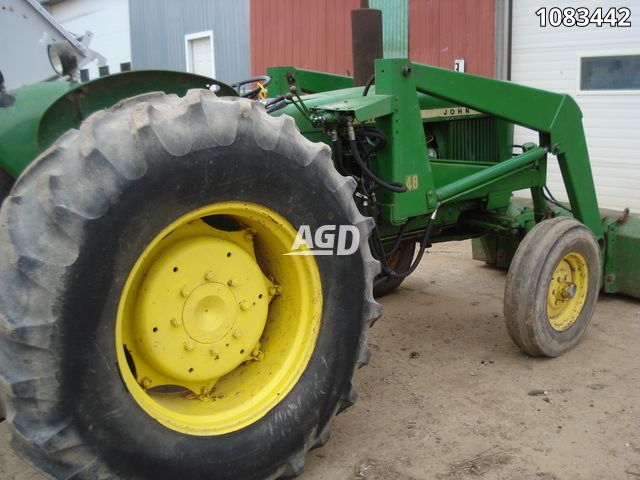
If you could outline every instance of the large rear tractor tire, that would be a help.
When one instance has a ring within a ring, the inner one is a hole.
[[[8,194],[15,180],[10,175],[0,168],[0,206]]]
[[[351,380],[356,368],[369,360],[366,338],[369,325],[382,314],[372,297],[372,283],[380,268],[367,247],[373,220],[361,216],[352,198],[355,182],[336,173],[328,147],[305,140],[290,117],[269,117],[261,104],[238,98],[219,98],[209,91],[192,90],[184,97],[160,94],[141,95],[91,116],[78,130],[70,131],[22,173],[0,211],[0,387],[17,451],[47,476],[66,479],[155,478],[257,479],[291,477],[302,472],[306,451],[327,441],[332,416],[356,400]],[[359,249],[350,256],[287,256],[301,224],[313,230],[323,225],[356,225],[360,235]]]
[[[592,232],[577,220],[566,216],[540,222],[528,233],[516,251],[507,276],[504,298],[504,312],[507,329],[513,341],[526,353],[533,356],[556,357],[574,347],[583,336],[591,319],[597,302],[600,286],[601,267],[598,244]]]

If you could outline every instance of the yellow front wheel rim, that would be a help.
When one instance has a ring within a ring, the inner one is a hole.
[[[570,252],[562,258],[556,267],[550,280],[547,295],[547,313],[549,322],[552,328],[557,331],[564,331],[571,327],[577,320],[584,306],[588,292],[588,265],[583,255],[577,252]]]
[[[260,205],[242,202],[222,202],[194,210],[175,221],[160,232],[143,251],[129,274],[121,295],[116,323],[116,345],[119,368],[127,388],[139,406],[149,415],[168,428],[191,435],[217,435],[232,432],[253,424],[269,412],[292,390],[304,371],[314,349],[320,326],[322,307],[322,288],[317,264],[313,256],[285,256],[296,236],[296,229],[273,210]]]

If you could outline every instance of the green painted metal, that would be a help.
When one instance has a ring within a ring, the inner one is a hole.
[[[467,195],[478,189],[492,184],[497,181],[507,177],[528,168],[547,155],[546,149],[541,147],[537,147],[512,158],[496,164],[442,186],[436,190],[436,197],[440,203],[448,202],[457,198],[463,195]]]
[[[526,165],[497,176],[482,184],[459,193],[455,200],[459,202],[476,198],[486,198],[489,203],[489,195],[494,203],[485,208],[490,209],[499,209],[508,205],[512,191],[531,188],[531,185],[545,185],[546,171],[540,168],[533,162]],[[441,190],[447,194],[451,185],[461,185],[457,182],[464,182],[476,175],[484,176],[489,169],[497,165],[501,166],[503,164],[483,164],[476,162],[471,162],[444,160],[430,160],[437,196]],[[497,194],[504,193],[500,198],[496,198]]]
[[[627,261],[619,268],[619,257],[635,261],[640,245],[640,233],[634,220],[624,228],[615,222],[601,223],[582,123],[581,112],[571,97],[503,82],[412,63],[405,59],[381,59],[376,62],[376,83],[364,98],[360,88],[318,93],[303,98],[313,115],[312,123],[290,105],[281,113],[292,113],[305,135],[331,144],[326,133],[341,128],[352,119],[374,125],[387,136],[387,146],[374,157],[373,169],[385,181],[404,182],[409,188],[407,192],[399,193],[381,189],[376,193],[380,210],[378,228],[384,245],[392,245],[400,225],[407,223],[405,238],[417,240],[426,223],[426,216],[439,209],[432,238],[433,242],[474,237],[474,256],[500,266],[508,266],[520,241],[536,222],[553,215],[567,215],[568,211],[547,203],[541,188],[546,184],[547,153],[551,152],[558,158],[574,215],[594,232],[600,242],[607,273],[604,284],[607,291],[624,291],[640,297],[640,277]],[[512,133],[514,123],[540,132],[541,146],[526,145],[522,154],[513,157]],[[530,188],[533,206],[522,206],[511,199],[512,192]],[[329,84],[331,79],[317,75],[317,81]]]
[[[473,258],[499,268],[508,269],[508,268],[520,242],[519,238],[512,236],[503,235],[499,232],[495,234],[485,235],[472,239],[472,248]]]
[[[345,101],[350,102],[357,102],[362,96],[363,87],[352,87],[339,90],[334,90],[329,93],[318,93],[302,96],[304,103],[311,111],[318,112],[323,109],[323,105],[332,105],[339,104]],[[295,120],[298,127],[303,134],[306,136],[324,132],[322,128],[311,124],[308,118],[304,116],[289,101],[289,105],[272,113],[273,116],[288,115]],[[325,143],[329,143],[329,137],[324,135]],[[343,114],[348,114],[348,111],[342,111]],[[270,85],[270,95],[273,95],[272,91]],[[286,87],[287,92],[289,87]]]
[[[373,95],[369,96],[356,96],[333,102],[331,101],[318,105],[311,109],[312,112],[332,112],[337,114],[342,113],[350,113],[358,120],[363,122],[369,120],[374,119],[388,115],[392,113],[394,106],[394,97],[391,95]],[[322,116],[322,113],[317,114]]]
[[[409,8],[409,0],[369,0],[369,7],[382,10],[383,34],[383,52],[385,58],[404,58],[408,56],[409,38],[408,39],[409,18],[408,14]]]
[[[271,82],[268,89],[270,98],[278,97],[287,93],[292,85],[296,85],[300,92],[311,93],[325,92],[353,87],[354,85],[352,77],[309,70],[296,68],[291,66],[280,66],[267,69],[267,73],[271,78]]]
[[[42,83],[24,87],[11,93],[15,96],[16,102],[12,107],[0,108],[0,165],[16,178],[35,157],[69,129],[76,128],[92,113],[115,105],[120,100],[155,91],[184,95],[190,88],[207,88],[215,84],[219,86],[219,95],[238,95],[232,88],[209,78],[182,72],[156,71],[134,71],[107,76],[82,84],[73,84],[62,82]]]
[[[374,120],[376,126],[386,134],[389,144],[375,158],[375,170],[381,179],[409,184],[408,192],[400,193],[383,190],[377,194],[383,221],[392,225],[401,225],[411,218],[430,214],[442,201],[484,199],[484,208],[501,208],[507,202],[511,191],[522,188],[539,188],[544,185],[546,168],[541,148],[511,160],[511,130],[514,123],[537,129],[554,140],[582,134],[579,112],[572,116],[565,112],[571,105],[564,96],[492,80],[412,63],[405,59],[381,59],[376,62],[376,84],[365,98],[361,98],[361,90],[354,88],[308,96],[303,100],[319,119],[325,118],[325,128],[334,128],[342,115],[349,115],[361,121]],[[586,185],[583,193],[574,188],[577,216],[600,236],[599,218],[596,226],[591,220],[593,205],[589,206],[589,176],[566,166],[568,182],[581,182]],[[429,157],[424,131],[415,125],[431,124],[442,152],[463,156],[450,161],[474,160],[479,168],[471,173],[458,162],[455,167],[446,164],[446,159]],[[290,66],[268,71],[274,76],[276,95],[285,91],[294,80],[304,90],[300,76]],[[588,154],[580,157],[580,146],[563,149],[553,144],[562,162],[588,163]],[[322,120],[313,125],[291,106],[280,112],[293,114],[303,132],[319,135]],[[310,76],[318,88],[330,88],[336,77],[312,72]],[[446,177],[454,186],[440,185],[436,195],[435,179]],[[478,142],[478,148],[470,149],[471,138]],[[456,134],[445,138],[444,129]],[[489,135],[495,143],[488,149]],[[453,196],[448,193],[452,188],[458,189]],[[558,121],[563,115],[571,120]],[[350,81],[340,76],[338,82]],[[481,184],[468,183],[479,179]],[[515,175],[520,171],[528,171],[522,175]],[[535,157],[535,163],[527,160]]]
[[[514,254],[521,240],[535,225],[540,219],[535,213],[530,201],[511,199],[506,208],[491,212],[487,212],[479,217],[488,223],[501,226],[503,230],[495,229],[483,229],[483,232],[492,232],[472,239],[472,250],[473,258],[497,267],[507,269],[510,265]],[[547,212],[548,217],[566,215],[567,211],[557,207]]]
[[[582,114],[576,103],[569,95],[558,94],[510,83],[467,74],[461,74],[440,68],[405,62],[410,66],[418,90],[445,100],[464,105],[489,115],[541,132],[549,137],[551,152],[557,156],[573,212],[578,219],[592,230],[598,239],[603,239],[597,200],[582,123]]]
[[[66,82],[51,82],[47,83],[39,83],[22,87],[9,93],[15,98],[15,103],[11,107],[0,108],[0,167],[15,178],[40,152],[40,147],[38,143],[38,131],[40,122],[45,111],[59,98],[67,93],[74,86]]]
[[[375,61],[376,86],[375,95],[395,95],[393,114],[378,118],[377,125],[387,136],[388,146],[378,154],[376,170],[381,179],[409,184],[408,192],[400,193],[381,191],[379,197],[383,215],[391,224],[403,224],[410,217],[427,214],[437,207],[433,177],[428,159],[427,145],[423,130],[415,127],[422,124],[419,101],[416,92],[416,86],[413,76],[404,74],[403,69],[407,62],[403,60],[390,59]]]
[[[623,293],[640,299],[640,274],[638,270],[640,263],[640,216],[630,215],[621,217],[613,213],[603,218],[603,226],[607,243],[603,279],[603,287],[605,292],[614,293]]]

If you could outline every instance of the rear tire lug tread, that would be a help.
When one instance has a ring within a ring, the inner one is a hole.
[[[319,448],[323,446],[328,442],[330,438],[331,424],[331,419],[320,431],[316,436],[315,441],[312,446],[311,449]],[[334,414],[332,417],[336,415]]]
[[[305,465],[306,456],[307,448],[303,448],[290,457],[288,462],[285,467],[281,478],[294,478],[298,476],[303,473]]]

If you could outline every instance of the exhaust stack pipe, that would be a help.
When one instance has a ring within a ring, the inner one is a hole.
[[[382,10],[368,8],[368,0],[361,0],[361,9],[351,10],[352,42],[352,53],[354,84],[357,86],[363,86],[374,73],[374,61],[383,57]]]

